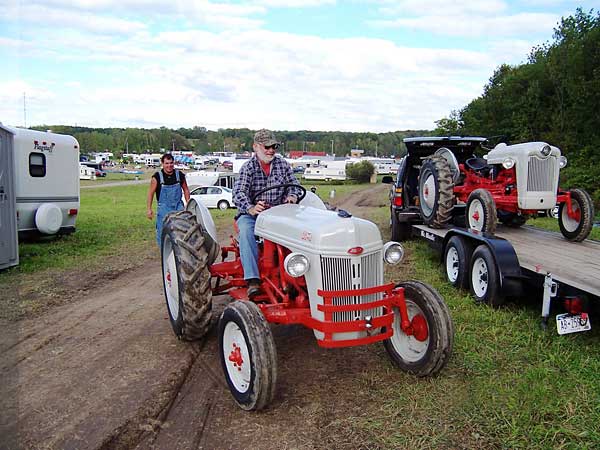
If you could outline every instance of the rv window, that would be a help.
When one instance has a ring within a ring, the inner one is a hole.
[[[35,177],[44,177],[46,174],[46,159],[44,154],[40,153],[30,153],[29,158],[29,170],[30,176]]]

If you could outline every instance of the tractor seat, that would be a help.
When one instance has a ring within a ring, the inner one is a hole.
[[[474,157],[470,158],[465,161],[465,165],[470,169],[474,171],[481,171],[485,169],[489,169],[490,167],[487,162],[488,161],[483,158]]]

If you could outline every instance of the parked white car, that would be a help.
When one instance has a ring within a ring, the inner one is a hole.
[[[231,207],[235,208],[232,198],[232,190],[226,187],[220,186],[202,186],[194,189],[190,192],[191,197],[208,208],[218,208],[222,210],[225,210]]]

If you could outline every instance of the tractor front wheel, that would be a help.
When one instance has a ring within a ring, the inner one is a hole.
[[[393,364],[405,371],[420,377],[435,375],[446,365],[452,351],[454,333],[452,322],[448,308],[439,293],[427,284],[417,281],[407,281],[396,285],[403,288],[408,315],[411,325],[411,334],[407,335],[401,328],[401,317],[398,308],[394,308],[393,336],[384,341],[384,346]]]
[[[275,343],[268,323],[257,305],[250,301],[235,301],[226,307],[221,316],[218,328],[220,355],[223,370],[232,395],[240,407],[245,410],[259,410],[264,408],[272,401],[275,392],[277,373],[277,367]]]
[[[494,200],[490,192],[484,189],[477,189],[469,194],[466,206],[466,221],[470,229],[485,233],[494,234],[496,227],[496,208]]]
[[[208,255],[204,245],[205,241],[195,216],[190,211],[179,211],[166,216],[163,227],[161,252],[163,285],[169,317],[174,333],[178,338],[186,340],[194,340],[202,338],[209,329],[212,316],[212,293],[210,283],[210,273],[208,269]]]
[[[572,208],[576,216],[575,218],[569,217],[566,203],[560,203],[558,214],[559,227],[561,232],[566,239],[575,242],[580,242],[587,238],[592,230],[594,214],[594,207],[593,202],[589,194],[585,191],[581,189],[571,189],[570,192]]]

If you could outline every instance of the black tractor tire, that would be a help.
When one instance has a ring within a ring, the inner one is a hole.
[[[471,293],[474,297],[476,302],[488,304],[494,307],[500,307],[504,302],[504,298],[501,291],[499,271],[491,250],[484,244],[478,246],[472,254],[470,268],[470,287]]]
[[[275,395],[277,374],[277,363],[276,348],[270,327],[264,316],[256,304],[250,301],[235,301],[227,306],[220,317],[218,329],[220,356],[223,371],[232,394],[239,407],[245,410],[262,410],[271,402]],[[236,360],[233,355],[239,350],[240,359]]]
[[[446,275],[447,280],[455,287],[462,289],[468,289],[469,283],[470,254],[471,248],[465,239],[457,235],[451,237],[446,245],[444,252],[444,259]]]
[[[580,211],[580,220],[578,221],[572,219],[568,216],[566,203],[561,203],[559,207],[558,216],[559,227],[561,232],[566,239],[573,242],[580,242],[586,239],[589,235],[593,227],[594,211],[594,205],[590,195],[585,190],[579,189],[570,189],[572,207]]]
[[[422,315],[426,321],[428,335],[425,341],[419,341],[413,336],[406,336],[400,326],[401,317],[398,309],[394,308],[393,336],[385,340],[383,344],[393,364],[402,370],[420,377],[436,375],[446,364],[452,352],[454,333],[453,325],[448,308],[440,294],[432,287],[419,281],[412,280],[397,284],[403,288],[410,321],[417,315]]]
[[[529,217],[513,213],[506,213],[502,214],[498,211],[498,220],[504,225],[511,228],[519,228],[526,223]]]
[[[170,320],[174,333],[179,339],[191,341],[201,339],[210,328],[212,316],[212,301],[211,278],[208,266],[208,255],[204,243],[201,227],[197,222],[195,215],[188,211],[178,211],[167,215],[164,221],[162,232],[161,247],[161,254],[163,281],[163,287]]]
[[[419,205],[420,213],[424,223],[434,228],[443,228],[452,218],[452,211],[455,204],[454,185],[452,173],[449,163],[444,157],[434,155],[424,161],[421,167],[419,177]],[[434,192],[432,193],[428,192],[431,188]]]
[[[391,209],[391,241],[401,242],[410,239],[411,235],[411,224],[408,222],[400,222],[395,211]]]
[[[497,220],[496,215],[496,208],[494,200],[490,192],[485,189],[476,189],[470,193],[467,201],[465,213],[466,217],[466,221],[470,229],[485,233],[494,234],[496,229],[496,224]]]

